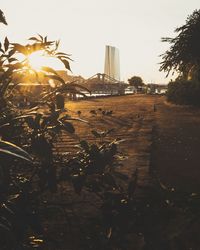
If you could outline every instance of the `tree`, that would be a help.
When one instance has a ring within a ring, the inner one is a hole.
[[[142,78],[138,76],[134,76],[129,79],[128,80],[128,81],[130,85],[135,87],[137,89],[142,86],[144,85]]]
[[[180,78],[186,79],[196,79],[200,80],[200,10],[196,10],[186,19],[186,23],[182,26],[174,30],[178,34],[175,38],[171,38],[167,37],[166,38],[162,38],[162,42],[167,42],[171,44],[170,49],[165,52],[165,53],[161,55],[162,59],[160,70],[161,71],[167,72],[167,77],[171,71],[173,73],[178,72]]]
[[[2,11],[1,9],[0,12],[0,23],[2,23],[6,25],[7,25],[6,19],[3,12]]]

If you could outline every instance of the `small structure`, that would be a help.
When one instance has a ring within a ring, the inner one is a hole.
[[[167,92],[168,86],[167,84],[158,84],[150,83],[146,85],[146,92],[149,94],[165,94]]]

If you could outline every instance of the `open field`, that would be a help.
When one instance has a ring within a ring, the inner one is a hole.
[[[86,120],[89,123],[78,122],[74,122],[77,134],[79,138],[69,136],[63,133],[60,139],[56,144],[56,151],[62,154],[64,152],[77,151],[78,139],[85,139],[91,142],[96,140],[91,131],[94,130],[103,130],[114,129],[107,139],[112,140],[119,138],[123,140],[119,145],[119,150],[125,159],[123,161],[123,165],[119,170],[130,177],[138,167],[139,173],[137,191],[138,195],[142,193],[142,189],[151,185],[151,179],[149,175],[149,168],[152,139],[152,130],[154,122],[154,104],[160,101],[160,97],[155,96],[131,95],[127,96],[93,99],[83,101],[67,102],[65,107],[69,110],[70,115]],[[77,220],[72,222],[72,230],[68,231],[70,217],[69,206],[67,205],[65,211],[69,216],[69,218],[62,218],[62,224],[58,218],[56,223],[54,217],[59,215],[54,215],[53,221],[49,220],[47,224],[49,234],[48,239],[58,239],[58,241],[49,241],[50,246],[54,245],[56,248],[59,244],[60,247],[68,245],[69,249],[85,249],[80,246],[81,241],[77,239],[82,233],[83,227],[87,227],[89,218],[98,216],[98,211],[97,207],[101,206],[100,200],[93,195],[83,192],[81,196],[75,195],[71,187],[61,186],[62,194],[52,197],[52,204],[63,203],[63,209],[65,204],[77,204],[73,208],[73,218],[75,213]],[[134,240],[134,245],[137,246],[136,249],[140,249],[141,239],[137,237]],[[109,111],[112,110],[112,115],[103,115],[101,111]],[[91,114],[91,110],[97,111],[96,114]],[[81,115],[77,115],[77,111],[81,111]],[[62,230],[62,236],[60,233]]]
[[[162,180],[171,187],[176,187],[186,191],[199,191],[199,183],[200,169],[199,165],[200,159],[199,149],[200,145],[200,109],[186,106],[171,105],[165,101],[165,97],[142,95],[130,95],[132,96],[115,97],[99,99],[92,99],[87,101],[71,102],[67,103],[66,108],[72,111],[71,114],[77,116],[74,112],[80,109],[81,113],[81,118],[85,119],[90,122],[88,125],[81,123],[76,124],[77,132],[82,138],[93,140],[94,138],[90,132],[92,129],[103,130],[114,128],[111,138],[120,138],[126,140],[120,146],[122,151],[127,155],[127,160],[125,160],[122,170],[131,175],[137,166],[140,170],[140,176],[148,179],[148,172],[150,152],[151,150],[152,165],[158,172]],[[96,110],[99,108],[106,110],[113,110],[113,115],[109,116],[101,115],[101,112],[97,112],[97,115],[92,115],[89,110]],[[157,108],[154,113],[154,103]],[[72,147],[76,141],[72,140]],[[150,148],[153,141],[153,149]]]
[[[78,153],[80,140],[85,140],[91,143],[99,142],[99,138],[94,137],[94,131],[104,131],[113,130],[102,141],[110,142],[116,139],[121,139],[118,148],[123,165],[117,167],[118,176],[125,173],[129,178],[123,175],[123,179],[110,178],[106,181],[114,183],[111,190],[107,188],[103,178],[111,176],[109,167],[107,173],[97,172],[91,172],[94,183],[99,182],[100,191],[90,191],[89,186],[81,187],[81,192],[77,191],[73,177],[64,182],[61,178],[57,186],[57,192],[52,193],[48,190],[41,194],[40,201],[38,208],[44,230],[44,246],[46,250],[117,250],[176,250],[197,249],[200,244],[198,235],[200,224],[198,220],[200,197],[197,195],[189,196],[199,191],[199,163],[200,157],[198,152],[200,143],[199,132],[200,120],[199,116],[200,110],[189,107],[181,107],[166,103],[165,97],[156,95],[131,95],[101,98],[71,102],[66,102],[65,107],[68,114],[83,121],[72,120],[76,131],[75,135],[67,132],[62,132],[54,143],[55,167],[60,178],[63,169],[69,171],[71,158]],[[98,157],[95,167],[99,170],[104,163],[100,164],[99,159],[104,160]],[[78,168],[81,172],[83,168],[75,162],[73,168]],[[104,196],[100,195],[101,187],[105,188]],[[63,161],[62,154],[68,161]],[[117,183],[123,184],[118,189]],[[80,162],[84,159],[82,153]],[[157,178],[151,173],[156,173]]]
[[[90,124],[80,123],[76,123],[77,134],[83,139],[94,141],[94,137],[91,133],[92,129],[103,130],[114,128],[113,132],[108,139],[120,138],[126,140],[121,143],[119,148],[127,158],[124,161],[124,165],[120,171],[131,176],[137,167],[139,171],[137,194],[140,195],[152,185],[152,179],[149,173],[149,165],[155,170],[161,180],[166,186],[173,187],[178,191],[195,192],[199,191],[200,168],[199,167],[200,157],[199,153],[200,139],[199,133],[200,119],[200,110],[189,107],[183,107],[171,105],[165,102],[165,97],[156,96],[134,95],[132,96],[114,97],[67,103],[66,106],[73,116],[77,116],[77,110],[81,111],[80,118],[87,120]],[[171,220],[183,231],[180,235],[178,239],[181,248],[171,247],[165,249],[187,249],[191,246],[195,249],[199,244],[197,232],[198,232],[199,222],[190,224],[190,229],[183,230],[183,225],[187,225],[188,216],[181,218],[178,216]],[[85,224],[85,219],[93,213],[98,212],[89,204],[81,206],[81,214],[79,204],[75,210],[81,217],[78,222],[75,222],[75,228]],[[67,148],[72,149],[77,143],[77,139],[73,139],[65,135],[57,145],[58,149],[62,152]],[[142,249],[143,243],[143,239],[133,234],[130,241],[130,249]],[[103,110],[112,110],[113,114],[110,116],[103,115],[98,110],[96,115],[89,112],[92,110],[97,110],[100,108]],[[90,197],[84,194],[84,199],[91,200],[98,205],[98,200],[94,197]],[[71,249],[79,249],[78,241],[72,242]],[[75,200],[82,205],[82,198],[73,196],[71,201]],[[69,238],[64,237],[67,242],[64,244],[69,244]],[[174,231],[174,226],[170,226],[170,230]],[[159,234],[157,236],[159,243]],[[135,248],[132,248],[134,244]]]
[[[93,99],[85,101],[73,102],[66,103],[66,107],[72,116],[78,116],[76,112],[81,111],[80,117],[88,122],[88,124],[76,122],[75,126],[77,133],[81,139],[86,139],[90,141],[94,141],[94,136],[92,135],[91,130],[102,130],[115,129],[109,136],[109,140],[119,138],[125,140],[119,144],[120,151],[128,158],[123,161],[124,166],[120,170],[130,176],[137,167],[140,173],[140,181],[145,183],[149,181],[148,172],[150,156],[150,149],[152,142],[152,130],[155,119],[154,104],[158,103],[161,97],[155,96],[131,95],[128,96]],[[57,145],[60,151],[64,150],[68,147],[72,148],[76,145],[77,141],[65,135]],[[112,115],[102,115],[103,110],[108,111],[112,110],[113,111]],[[91,114],[90,110],[95,110],[97,114]],[[100,107],[102,111],[98,110]]]

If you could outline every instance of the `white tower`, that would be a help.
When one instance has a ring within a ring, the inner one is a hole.
[[[120,80],[120,72],[119,55],[119,50],[115,47],[107,45],[106,44],[105,57],[105,62],[104,69],[104,73],[113,78],[117,80]]]

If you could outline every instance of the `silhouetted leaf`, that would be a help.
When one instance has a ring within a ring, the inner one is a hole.
[[[56,55],[59,56],[63,57],[67,56],[71,56],[71,54],[67,54],[62,52],[57,52]]]
[[[15,61],[19,61],[15,58],[11,58],[7,60],[9,61],[7,62],[11,63]]]
[[[114,172],[113,174],[120,179],[126,181],[129,179],[128,176],[122,173],[118,172]]]
[[[25,55],[29,54],[28,53],[27,47],[17,43],[12,43],[13,47],[13,51],[14,50]]]
[[[72,123],[65,121],[64,121],[59,124],[61,124],[61,128],[68,132],[73,134],[75,131],[75,129],[73,125],[72,124]]]
[[[81,142],[80,140],[80,144],[83,149],[84,149],[87,153],[89,149],[89,145],[87,141],[86,140],[82,140]]]
[[[74,118],[68,115],[66,115],[64,116],[59,119],[60,121],[71,120],[79,121],[82,122],[87,123],[89,122],[80,118]]]
[[[43,36],[42,37],[39,33],[38,36],[39,36],[41,40],[39,40],[43,42],[44,39]]]
[[[60,59],[64,65],[66,69],[70,70],[71,72],[71,69],[68,61],[64,59]]]
[[[91,94],[91,91],[87,88],[79,84],[77,84],[73,82],[72,83],[68,83],[65,85],[69,86],[81,89],[81,90],[85,90],[86,91],[90,94]]]
[[[76,175],[72,176],[72,181],[74,188],[75,192],[78,194],[80,194],[82,190],[84,184],[85,178],[85,176],[79,175],[74,176]]]
[[[17,62],[17,63],[10,65],[9,66],[10,69],[13,70],[21,69],[23,67],[21,63]]]
[[[45,77],[49,77],[48,78],[56,80],[62,83],[63,84],[65,84],[65,82],[62,78],[57,75],[45,75]]]
[[[118,187],[117,186],[114,178],[111,174],[107,173],[106,173],[102,176],[103,178],[104,183],[114,188]]]
[[[9,51],[8,56],[10,57],[15,54],[16,51],[13,49]]]
[[[18,158],[20,158],[30,162],[32,162],[32,159],[30,155],[25,151],[21,148],[17,146],[16,145],[6,141],[0,140],[0,153],[8,154]]]
[[[41,69],[46,72],[56,74],[54,75],[58,75],[56,71],[52,68],[51,67],[43,66]]]
[[[28,40],[36,41],[40,41],[38,38],[34,37],[30,37]]]
[[[5,51],[7,51],[9,47],[9,41],[7,37],[6,37],[4,41],[4,47]]]
[[[7,23],[6,19],[2,10],[0,10],[0,22],[6,25],[7,25]]]
[[[101,138],[101,134],[96,131],[97,130],[92,130],[91,133],[97,138]]]
[[[66,60],[64,59],[68,60],[73,61],[70,57],[66,55],[67,56],[63,55],[61,56],[57,56],[57,58],[61,60]]]

